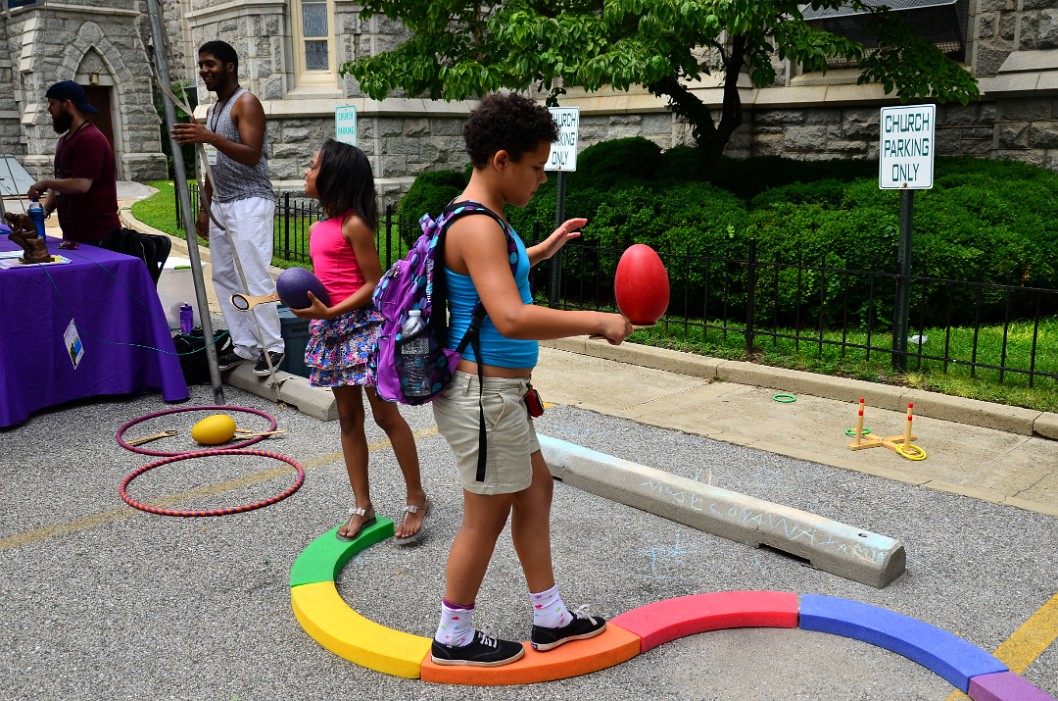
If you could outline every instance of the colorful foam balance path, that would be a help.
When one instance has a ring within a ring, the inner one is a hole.
[[[674,639],[703,632],[744,627],[796,628],[798,624],[798,599],[796,593],[761,591],[732,591],[686,596],[661,601],[638,608],[613,618],[609,624],[623,627],[641,638],[640,652],[645,652]]]
[[[800,603],[800,625],[802,629],[826,632],[860,640],[879,646],[907,657],[946,679],[964,693],[968,691],[971,678],[981,675],[1007,671],[1007,667],[998,659],[953,634],[918,620],[888,610],[849,600],[819,595],[802,595]]]
[[[431,639],[398,631],[377,624],[349,608],[337,591],[334,580],[348,560],[371,545],[393,536],[393,522],[381,518],[351,543],[335,539],[336,527],[313,541],[298,558],[291,571],[292,610],[306,632],[324,648],[349,661],[383,673],[434,682],[470,685],[505,685],[551,681],[599,671],[678,638],[707,631],[746,627],[800,628],[858,639],[903,655],[948,680],[975,701],[1058,701],[1005,667],[1001,661],[952,634],[918,620],[888,610],[840,598],[769,591],[734,591],[693,595],[656,602],[611,618],[604,633],[594,638],[571,643],[542,654],[524,642],[525,657],[512,664],[494,668],[434,665],[430,659]]]

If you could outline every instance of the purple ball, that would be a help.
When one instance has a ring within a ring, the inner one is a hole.
[[[300,309],[312,306],[306,292],[310,291],[324,304],[330,306],[329,297],[321,281],[311,272],[302,268],[290,268],[281,272],[276,281],[276,291],[282,303],[290,308]]]

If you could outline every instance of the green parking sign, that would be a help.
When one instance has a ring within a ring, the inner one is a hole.
[[[355,146],[357,145],[357,112],[355,106],[342,106],[335,109],[336,140],[341,143],[346,143]]]

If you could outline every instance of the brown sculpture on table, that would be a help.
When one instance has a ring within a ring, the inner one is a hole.
[[[11,226],[13,232],[7,238],[24,248],[24,254],[19,260],[25,264],[53,262],[53,258],[48,251],[44,239],[38,235],[36,228],[31,218],[26,214],[19,214],[7,212],[5,217]]]

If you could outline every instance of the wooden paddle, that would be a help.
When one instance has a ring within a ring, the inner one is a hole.
[[[250,296],[240,293],[236,293],[230,296],[230,302],[235,309],[243,312],[247,311],[260,304],[280,302],[278,294],[274,293],[256,296]]]

